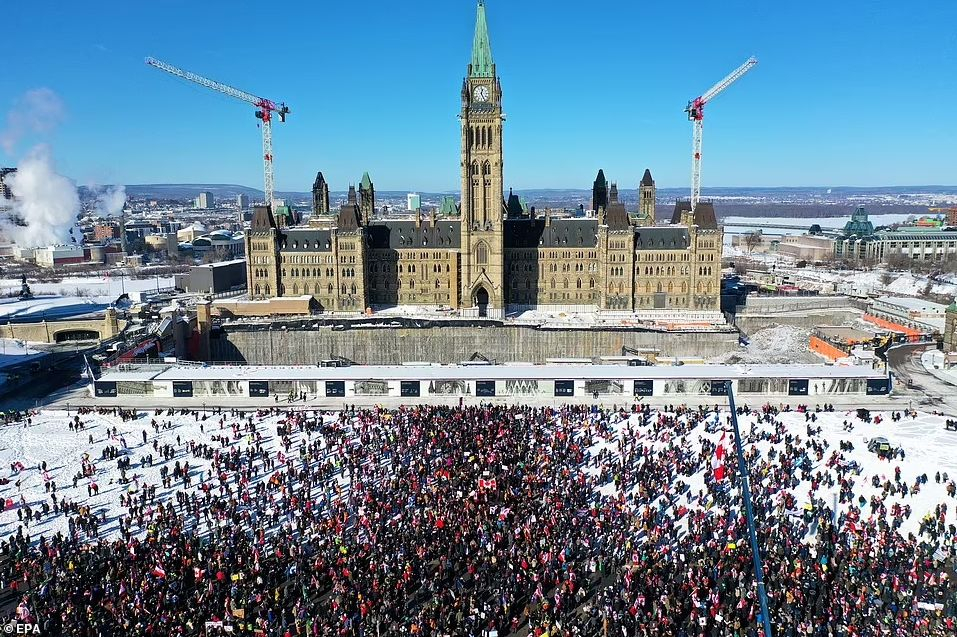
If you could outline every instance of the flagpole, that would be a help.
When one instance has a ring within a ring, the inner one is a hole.
[[[748,470],[744,455],[738,423],[733,393],[733,385],[731,381],[725,381],[728,396],[738,461],[738,472],[741,483],[741,491],[745,505],[749,536],[753,558],[754,569],[762,615],[764,631],[764,637],[773,637],[771,629],[766,592],[763,576],[763,567],[758,544],[751,499]]]

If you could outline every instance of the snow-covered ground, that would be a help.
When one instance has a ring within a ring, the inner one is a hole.
[[[727,352],[711,359],[710,362],[724,364],[739,364],[816,363],[821,364],[825,360],[811,351],[809,345],[810,330],[788,325],[776,325],[755,331],[748,338],[748,345],[739,347],[736,351]]]
[[[88,298],[51,296],[38,296],[28,300],[8,299],[0,299],[0,321],[15,319],[33,320],[58,319],[102,312],[116,299],[101,296]]]
[[[172,287],[173,278],[136,279],[112,277],[77,277],[66,278],[57,283],[28,283],[35,298],[21,300],[14,295],[20,293],[21,281],[13,279],[0,279],[0,320],[21,319],[32,320],[57,319],[102,312],[124,292],[129,293]]]
[[[815,289],[822,293],[852,294],[862,296],[878,294],[921,297],[929,287],[929,294],[957,298],[957,274],[942,274],[932,279],[927,276],[910,272],[891,271],[881,267],[865,271],[851,270],[838,270],[810,265],[802,268],[795,267],[795,259],[775,253],[748,253],[746,249],[725,246],[724,256],[733,260],[741,259],[764,264],[769,268],[773,266],[775,275],[786,275],[793,282],[806,289]]]
[[[124,422],[113,415],[86,414],[79,417],[85,428],[75,432],[68,429],[68,415],[62,411],[44,411],[32,416],[29,423],[16,423],[0,427],[0,475],[7,480],[0,487],[0,497],[6,505],[0,516],[0,535],[13,534],[20,523],[16,509],[28,505],[35,510],[45,501],[51,502],[51,494],[44,488],[45,478],[56,483],[56,497],[90,507],[104,521],[99,529],[109,537],[118,534],[118,518],[126,513],[119,503],[120,495],[158,484],[156,504],[172,499],[180,483],[167,490],[161,486],[160,467],[189,462],[193,490],[210,479],[210,462],[194,457],[189,451],[189,441],[219,446],[212,437],[230,436],[229,448],[245,449],[249,442],[245,436],[233,436],[229,426],[240,419],[223,415],[226,425],[222,428],[216,415],[204,421],[201,416],[185,414],[155,416],[152,412],[143,413],[137,420]],[[923,413],[894,424],[886,413],[881,424],[864,423],[851,412],[818,413],[816,423],[823,431],[809,435],[816,443],[826,446],[822,461],[813,459],[813,473],[835,471],[826,462],[844,440],[853,444],[853,450],[843,452],[843,461],[857,463],[861,469],[853,482],[854,499],[880,494],[881,490],[872,486],[873,476],[894,482],[894,469],[900,466],[901,480],[910,487],[920,474],[927,474],[928,480],[915,495],[889,495],[883,502],[889,511],[894,503],[911,506],[912,512],[899,531],[917,533],[920,519],[942,501],[953,507],[954,500],[946,495],[944,482],[936,482],[935,472],[947,473],[949,479],[957,478],[957,433],[944,430],[944,417]],[[702,423],[677,440],[693,454],[701,452],[703,441],[719,442],[727,413],[720,413],[711,418],[718,426],[707,428]],[[614,425],[617,437],[628,426],[639,428],[642,444],[649,444],[657,451],[675,437],[666,432],[657,438],[641,424],[640,416],[634,415]],[[882,435],[905,450],[906,458],[887,462],[866,450],[867,440]],[[263,435],[262,445],[273,454],[282,450],[275,429],[283,415],[252,416]],[[50,513],[28,529],[33,538],[67,530],[67,517]],[[106,446],[117,446],[132,463],[128,484],[120,484],[116,460],[100,459]],[[789,412],[779,415],[789,433],[808,439],[804,413]],[[740,417],[742,432],[773,432],[773,425],[759,423],[753,414]],[[74,488],[74,477],[81,469],[85,456],[96,466],[92,479],[79,477]],[[791,489],[800,505],[807,501],[810,481],[802,481]],[[705,486],[705,469],[687,478],[693,494]],[[593,455],[605,448],[617,454],[615,439],[599,441],[589,449]],[[154,446],[172,445],[176,455],[164,463]],[[834,489],[824,485],[816,496],[831,504]],[[762,457],[766,459],[771,443],[763,439],[755,444]],[[152,467],[140,467],[140,459],[150,452],[155,459]],[[171,426],[155,433],[150,425],[152,419]],[[291,449],[297,449],[305,434],[295,433]],[[691,501],[691,508],[712,506],[708,501]],[[87,488],[95,482],[100,493],[89,497]],[[844,421],[854,423],[853,431],[844,431]],[[19,472],[10,467],[18,462],[24,466]],[[613,490],[614,485],[604,485],[602,492]],[[838,508],[848,510],[847,502]],[[46,472],[39,468],[45,461]],[[148,442],[142,442],[146,430]],[[115,427],[118,435],[109,433]]]
[[[124,292],[145,291],[173,287],[173,277],[165,277],[137,279],[126,276],[85,276],[83,277],[65,277],[59,282],[33,282],[28,278],[27,282],[34,295],[53,295],[67,297],[108,297],[114,300]],[[6,296],[19,293],[21,288],[21,281],[17,279],[0,279],[0,296]]]

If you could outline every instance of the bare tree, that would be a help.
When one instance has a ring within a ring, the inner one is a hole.
[[[763,237],[761,231],[749,231],[745,236],[744,241],[749,253],[753,252],[755,248],[763,244]]]

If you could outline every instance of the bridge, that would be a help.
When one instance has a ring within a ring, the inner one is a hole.
[[[721,224],[726,231],[729,229],[737,229],[737,231],[731,231],[730,234],[743,234],[750,230],[794,230],[807,232],[811,224],[802,225],[778,223],[773,223],[731,222],[722,221]],[[840,236],[843,232],[843,228],[839,227],[829,227],[821,226],[821,233],[826,236]]]
[[[103,319],[51,321],[44,321],[29,323],[8,323],[0,326],[0,338],[8,338],[37,343],[62,343],[74,341],[81,341],[106,340],[117,335],[125,328],[127,321],[118,319],[115,309],[108,309]]]

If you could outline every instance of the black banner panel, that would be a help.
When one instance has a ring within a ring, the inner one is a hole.
[[[326,397],[345,397],[345,381],[325,381],[325,393]]]
[[[174,381],[172,384],[173,396],[179,398],[188,398],[193,397],[193,385],[192,381]]]
[[[728,396],[727,381],[723,380],[711,380],[710,396]]]
[[[99,398],[108,397],[117,397],[117,383],[113,381],[95,381],[94,385],[95,397]]]
[[[475,394],[478,397],[492,397],[496,396],[495,380],[477,380]]]
[[[554,396],[574,396],[574,380],[556,380],[555,383]]]
[[[267,397],[269,393],[268,381],[249,381],[249,397]]]
[[[890,393],[890,380],[887,378],[881,378],[879,379],[867,379],[866,394],[869,395],[885,395]]]
[[[634,380],[634,396],[653,396],[653,390],[654,380]]]
[[[805,396],[809,394],[809,379],[790,379],[788,383],[788,395],[797,396]]]
[[[400,395],[403,397],[420,397],[420,381],[400,381]]]

